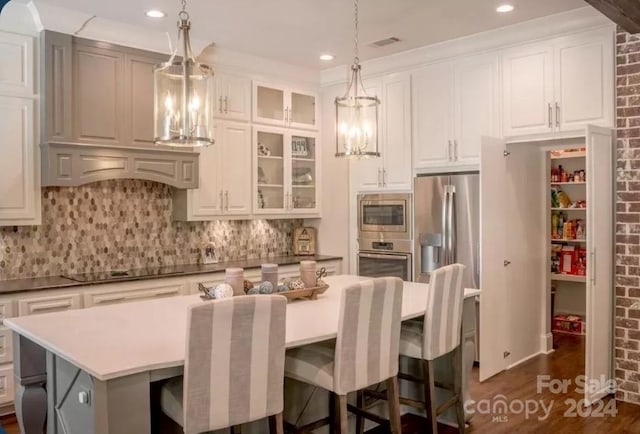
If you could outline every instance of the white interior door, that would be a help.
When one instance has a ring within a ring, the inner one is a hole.
[[[614,290],[613,285],[613,234],[612,230],[614,205],[612,189],[613,161],[612,138],[610,130],[589,126],[587,138],[587,169],[588,189],[587,193],[588,215],[587,247],[590,255],[587,262],[587,281],[586,350],[585,371],[588,383],[598,386],[593,388],[586,388],[585,399],[589,404],[612,392],[607,389],[607,383],[612,377],[612,308]],[[605,383],[600,382],[604,379]]]
[[[508,325],[507,330],[508,356],[506,360],[509,368],[539,354],[546,349],[547,339],[545,325],[548,284],[547,252],[550,242],[546,223],[549,216],[546,206],[546,199],[549,193],[546,172],[546,155],[538,142],[506,145],[510,155],[506,157],[507,171],[507,184],[493,194],[502,195],[502,200],[506,203],[507,225],[501,229],[508,233],[507,258],[510,263],[506,269],[506,296]]]
[[[507,310],[506,301],[507,293],[505,268],[504,264],[507,241],[507,220],[509,213],[502,192],[507,182],[507,172],[504,140],[484,137],[482,141],[480,180],[480,252],[481,272],[480,319],[480,381],[483,381],[504,370],[508,366],[504,355],[507,350],[506,336],[507,319],[506,314]]]

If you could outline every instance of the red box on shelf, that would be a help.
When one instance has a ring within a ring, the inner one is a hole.
[[[553,321],[552,331],[557,332],[579,335],[584,335],[586,331],[585,323],[580,316],[575,315],[563,314],[558,314],[554,316]]]

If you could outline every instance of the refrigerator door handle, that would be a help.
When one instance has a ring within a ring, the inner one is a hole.
[[[444,186],[444,195],[442,203],[442,244],[442,261],[441,266],[447,265],[448,263],[449,252],[448,247],[448,199],[449,195],[448,186]]]
[[[457,244],[456,221],[456,215],[455,196],[456,194],[454,185],[450,187],[449,202],[449,209],[448,213],[449,225],[449,240],[450,259],[449,263],[451,264],[456,263],[457,259]]]

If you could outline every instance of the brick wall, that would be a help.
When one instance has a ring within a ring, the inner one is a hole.
[[[619,30],[617,36],[617,100],[616,104],[617,116],[617,168],[616,239],[616,287],[615,374],[618,384],[617,398],[624,401],[640,404],[640,209],[640,35],[631,35]]]

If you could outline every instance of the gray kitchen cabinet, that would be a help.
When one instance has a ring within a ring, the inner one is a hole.
[[[126,144],[125,121],[124,111],[125,107],[125,91],[128,87],[124,80],[124,53],[103,44],[74,39],[73,50],[73,140],[79,143],[117,145]]]
[[[146,147],[153,146],[154,130],[153,119],[153,69],[154,65],[169,60],[167,55],[102,42],[79,38],[69,35],[45,30],[41,38],[41,60],[45,66],[42,78],[42,88],[44,93],[42,137],[44,142],[70,142],[79,144]]]
[[[41,106],[41,139],[46,142],[51,141],[72,141],[72,102],[71,98],[72,92],[72,35],[46,31],[41,34],[40,47],[40,62],[44,71],[41,75],[41,90],[44,97]]]
[[[139,146],[152,145],[154,138],[154,81],[153,70],[155,65],[167,61],[167,56],[153,53],[126,53],[124,58],[126,91],[125,96],[125,132],[133,145]]]

